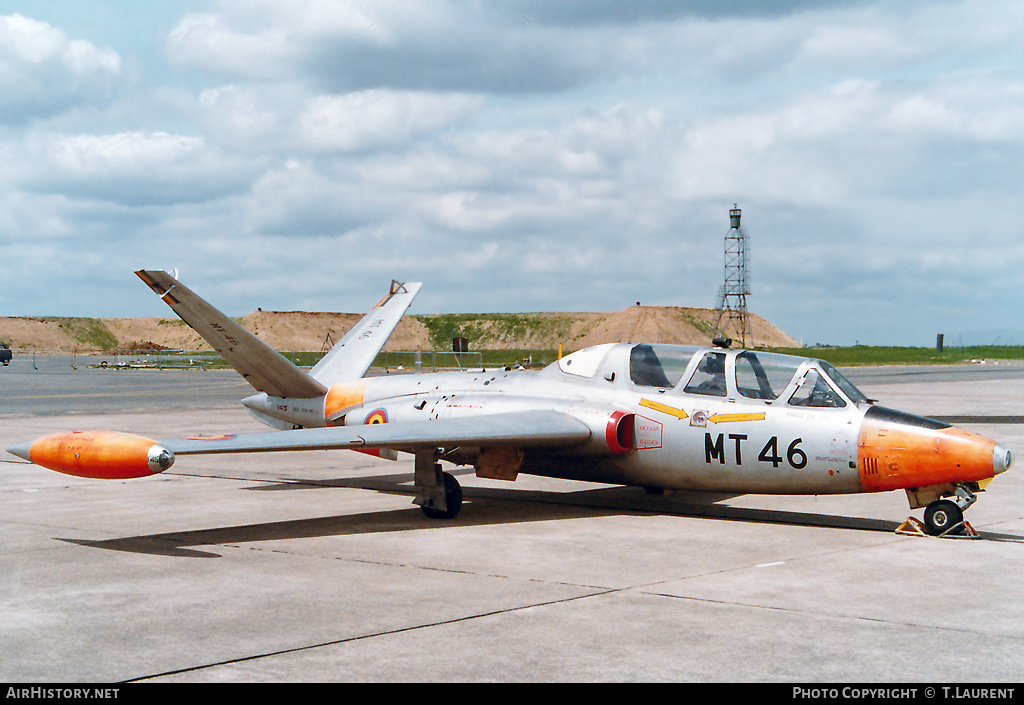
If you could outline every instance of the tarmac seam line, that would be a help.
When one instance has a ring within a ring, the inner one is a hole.
[[[565,581],[555,581],[538,578],[522,578],[510,575],[482,572],[463,569],[376,560],[352,557],[323,555],[291,551],[278,548],[264,548],[233,543],[219,543],[214,545],[238,550],[261,551],[292,557],[337,561],[366,565],[408,569],[487,578],[575,588],[586,590],[597,590],[591,595],[597,595],[641,589],[646,586],[632,586],[621,588],[611,588],[595,585]],[[678,579],[666,580],[653,584],[661,584],[665,582],[674,582]],[[578,596],[574,599],[586,596]]]
[[[892,620],[875,617],[841,614],[809,612],[795,608],[756,604],[668,594],[656,592],[649,592],[648,594],[681,600],[735,607],[739,607],[780,612],[817,617],[823,617],[828,619],[849,620],[860,622],[871,622],[886,626],[899,627],[905,627],[950,632],[986,638],[998,637],[1010,639],[1014,641],[1021,641],[1024,637],[1011,634],[986,632],[946,626]]]
[[[126,679],[122,683],[139,682],[152,679],[195,672],[216,667],[248,662],[271,657],[296,653],[370,639],[465,622],[540,607],[562,604],[623,591],[625,589],[609,589],[588,594],[535,603],[428,623],[382,631],[307,645],[225,660]]]

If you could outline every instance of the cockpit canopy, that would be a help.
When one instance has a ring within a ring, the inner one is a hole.
[[[779,354],[746,350],[726,350],[693,346],[646,344],[605,344],[574,352],[551,365],[570,377],[592,378],[601,373],[606,381],[661,393],[683,393],[733,399],[743,398],[803,407],[834,408],[870,403],[869,399],[830,364],[824,361]]]

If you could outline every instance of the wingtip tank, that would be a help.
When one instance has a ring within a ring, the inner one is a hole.
[[[12,454],[51,470],[74,476],[99,479],[131,479],[160,473],[170,468],[174,461],[173,453],[155,441],[130,434],[106,431],[76,431],[46,437],[13,446],[6,450]]]

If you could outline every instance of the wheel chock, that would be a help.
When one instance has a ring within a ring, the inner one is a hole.
[[[963,531],[958,534],[952,534],[947,537],[954,538],[963,538],[976,539],[981,538],[979,534],[970,523],[965,520],[963,523]]]
[[[896,529],[895,533],[903,535],[916,536],[928,536],[923,524],[921,521],[911,516]]]
[[[976,539],[981,537],[971,524],[965,520],[962,523],[952,527],[945,532],[935,537],[937,538],[959,538]],[[919,520],[914,517],[910,517],[894,531],[898,534],[912,536],[931,536],[926,530],[924,524]],[[960,528],[964,530],[959,533],[952,533]]]

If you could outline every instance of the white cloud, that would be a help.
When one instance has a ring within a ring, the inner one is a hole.
[[[343,95],[321,95],[309,100],[298,120],[298,130],[301,139],[315,149],[351,151],[374,149],[388,150],[408,145],[411,140],[447,127],[462,120],[482,102],[478,98],[459,95],[437,95],[421,92],[396,91],[380,89],[355,92]]]
[[[0,88],[23,80],[28,98],[0,94],[0,109],[20,111],[1,128],[0,262],[19,255],[12,242],[38,230],[53,242],[86,241],[102,267],[179,266],[198,290],[224,293],[244,313],[253,281],[274,282],[275,306],[336,307],[343,292],[369,289],[392,276],[428,281],[419,310],[607,309],[636,302],[712,305],[721,277],[721,250],[729,206],[738,201],[753,239],[754,309],[793,332],[838,342],[880,329],[869,317],[901,307],[925,318],[944,304],[924,302],[930,281],[955,281],[952,313],[989,299],[988,282],[1012,282],[1024,254],[1018,249],[1024,90],[1017,38],[1024,27],[1024,9],[997,0],[735,3],[701,1],[496,3],[472,0],[411,3],[394,0],[225,0],[176,19],[167,35],[166,65],[125,80],[116,49],[101,49],[66,30],[23,18],[0,47]],[[70,256],[59,275],[76,277]],[[170,74],[173,90],[151,82]],[[978,316],[1013,315],[993,307]]]
[[[17,171],[17,181],[28,191],[43,193],[60,193],[72,198],[132,205],[165,204],[202,201],[220,197],[247,187],[251,178],[250,163],[210,151],[202,138],[156,132],[133,131],[100,135],[82,134],[72,135],[39,133],[27,139],[18,149],[13,166]]]
[[[71,40],[62,30],[18,14],[0,16],[0,123],[23,123],[39,117],[47,117],[76,105],[93,103],[107,99],[121,72],[121,58],[114,50],[99,47],[82,40]]]
[[[275,148],[283,142],[292,143],[287,137],[286,125],[294,119],[295,103],[305,100],[305,92],[277,84],[256,86],[231,84],[202,91],[198,97],[195,113],[197,123],[211,139],[222,145],[237,149],[262,151]]]
[[[482,105],[482,99],[471,95],[378,89],[342,94],[330,94],[311,91],[291,83],[231,84],[205,90],[200,93],[194,109],[196,120],[211,141],[231,151],[273,153],[283,157],[341,152],[393,151],[407,148],[415,142],[464,124]]]
[[[262,27],[258,32],[249,32],[229,27],[227,18],[217,14],[187,14],[170,33],[167,43],[168,58],[172,64],[190,67],[214,68],[219,72],[230,75],[264,80],[281,78],[287,75],[289,62],[294,60],[289,42],[290,34],[287,28],[280,28],[273,25]]]
[[[280,80],[291,77],[315,82],[326,91],[343,92],[378,88],[509,93],[559,90],[591,81],[615,64],[618,47],[614,33],[603,29],[580,34],[563,29],[512,23],[491,4],[444,1],[427,4],[382,0],[367,3],[296,0],[289,2],[226,2],[218,12],[185,16],[168,36],[168,58],[175,66],[195,68],[233,80]]]
[[[159,133],[130,132],[108,135],[63,135],[55,137],[50,144],[50,162],[67,175],[87,179],[112,176],[127,178],[137,178],[149,172],[171,169],[194,156],[203,146],[203,140],[199,138]]]
[[[981,143],[1008,142],[1024,145],[1024,79],[1015,75],[987,76],[971,72],[951,76],[911,94],[903,95],[897,99],[884,119],[884,124],[892,129],[933,139],[975,140]]]

